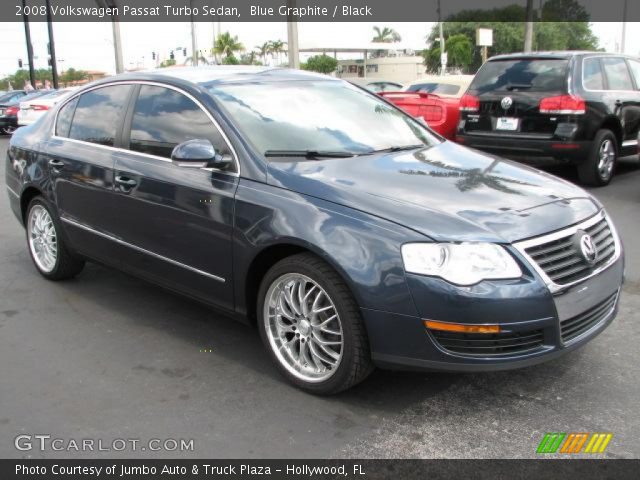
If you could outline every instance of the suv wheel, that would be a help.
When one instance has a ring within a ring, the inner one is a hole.
[[[617,161],[617,142],[613,133],[610,130],[602,129],[597,132],[593,142],[587,159],[578,166],[578,173],[580,181],[586,185],[599,186],[603,186],[608,184],[613,176]]]
[[[76,257],[68,250],[60,233],[61,231],[59,221],[46,201],[41,197],[34,197],[28,207],[26,217],[26,231],[28,248],[32,259],[39,273],[49,280],[61,280],[71,278],[77,275],[84,268],[84,261]]]
[[[280,371],[291,383],[308,392],[319,394],[333,394],[346,389],[364,380],[373,369],[366,335],[360,311],[349,290],[337,273],[328,265],[316,256],[309,254],[299,254],[284,259],[273,266],[265,275],[258,295],[258,318],[260,335],[272,359]]]

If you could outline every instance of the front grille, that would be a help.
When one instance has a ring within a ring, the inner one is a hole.
[[[596,246],[597,254],[597,261],[591,265],[584,259],[580,251],[576,246],[574,239],[575,232],[572,232],[561,238],[526,248],[526,252],[553,282],[560,285],[568,284],[589,276],[594,270],[609,263],[614,256],[616,250],[615,239],[605,217],[583,230],[591,236]]]
[[[543,330],[533,330],[520,332],[489,334],[473,334],[433,330],[429,330],[442,348],[451,352],[461,354],[480,357],[491,356],[505,356],[523,353],[538,349],[543,343]]]
[[[615,305],[618,296],[617,292],[587,311],[569,319],[565,320],[560,323],[561,335],[562,341],[566,343],[579,336],[590,329],[604,319],[611,312]]]

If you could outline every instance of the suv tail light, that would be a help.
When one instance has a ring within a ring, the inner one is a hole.
[[[31,105],[31,109],[37,111],[41,111],[48,110],[50,107],[46,105]]]
[[[16,115],[19,110],[19,108],[15,106],[11,106],[13,107],[8,107],[5,112],[6,115]]]
[[[564,95],[560,96],[550,97],[541,99],[539,106],[540,113],[551,114],[585,114],[586,110],[586,105],[585,100],[578,96],[574,95]]]
[[[460,111],[475,112],[479,111],[480,106],[480,102],[479,98],[468,94],[464,94],[460,101]]]

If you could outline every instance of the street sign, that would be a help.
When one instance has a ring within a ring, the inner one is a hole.
[[[493,45],[493,30],[485,28],[478,28],[476,31],[476,46],[484,46],[489,47]]]

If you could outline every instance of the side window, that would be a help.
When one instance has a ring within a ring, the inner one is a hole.
[[[132,85],[115,85],[92,90],[83,94],[79,97],[73,118],[69,134],[70,138],[113,147],[115,143],[115,138],[118,127],[122,124],[122,116]]]
[[[585,89],[592,90],[604,90],[604,80],[601,66],[599,58],[586,58],[583,63],[583,85]]]
[[[173,148],[178,144],[191,139],[207,139],[211,141],[218,154],[230,154],[226,143],[217,128],[200,107],[185,95],[172,89],[156,86],[143,85],[138,96],[132,120],[130,139],[130,150],[162,157],[170,158]]]
[[[640,90],[640,62],[635,60],[629,59],[628,62],[632,73],[635,80],[636,88]]]
[[[608,84],[608,90],[633,90],[633,84],[625,61],[623,58],[611,57],[603,57],[602,60]]]
[[[55,132],[56,135],[60,137],[68,137],[72,121],[76,106],[78,102],[78,96],[76,98],[64,105],[60,110],[58,114]]]

